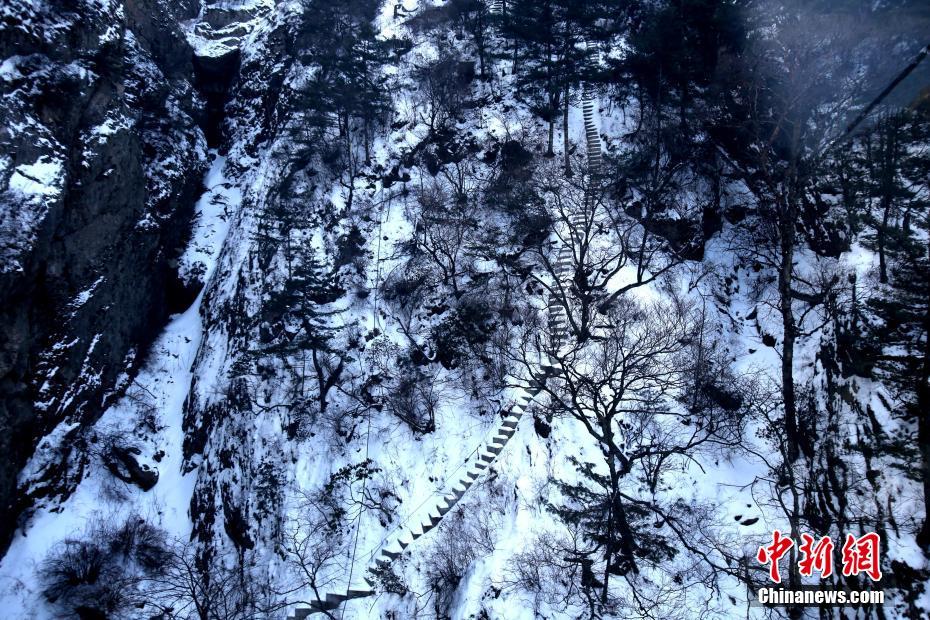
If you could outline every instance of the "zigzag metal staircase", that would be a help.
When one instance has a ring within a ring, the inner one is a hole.
[[[504,417],[491,440],[475,453],[478,457],[471,462],[465,474],[451,487],[452,491],[444,496],[418,528],[412,527],[402,532],[394,544],[387,543],[376,552],[363,577],[366,587],[354,588],[350,585],[344,593],[327,593],[324,599],[312,602],[309,607],[297,607],[288,620],[303,620],[311,614],[331,612],[347,601],[375,595],[375,583],[369,575],[370,570],[387,566],[400,556],[409,545],[438,525],[446,514],[454,507],[470,488],[489,468],[506,446],[530,404],[542,390],[546,381],[560,372],[557,367],[541,363],[540,370],[525,386],[517,388],[515,403]],[[594,120],[594,96],[586,85],[582,97],[589,174],[598,174],[601,164],[601,148],[599,135]],[[560,351],[568,336],[568,323],[566,307],[556,297],[550,294],[547,305],[550,334],[550,351]],[[555,266],[556,275],[561,282],[570,282],[574,276],[574,264],[573,249],[569,243],[562,243]],[[573,214],[569,221],[573,229],[570,239],[585,220],[584,214]]]

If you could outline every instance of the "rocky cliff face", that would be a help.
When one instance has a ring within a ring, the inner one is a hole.
[[[0,548],[5,548],[19,515],[41,498],[67,495],[82,472],[82,431],[129,381],[144,352],[169,315],[188,307],[196,292],[180,282],[175,259],[187,236],[195,198],[201,187],[207,146],[202,127],[208,127],[215,92],[203,83],[198,93],[193,52],[179,25],[199,14],[196,1],[133,0],[101,2],[58,0],[42,3],[14,0],[0,10],[0,130],[0,418],[0,452],[6,456],[0,466]],[[16,480],[21,467],[36,452],[35,466],[28,479]],[[42,441],[51,432],[54,440]]]

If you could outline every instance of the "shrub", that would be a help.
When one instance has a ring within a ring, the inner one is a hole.
[[[138,586],[146,574],[161,570],[168,558],[164,532],[133,515],[117,526],[108,521],[99,521],[90,526],[81,538],[68,538],[53,547],[41,565],[39,572],[45,598],[64,612],[88,619],[111,617],[130,606],[137,600]]]

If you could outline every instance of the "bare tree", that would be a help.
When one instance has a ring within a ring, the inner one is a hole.
[[[851,106],[861,99],[874,79],[871,73],[881,66],[873,56],[879,48],[869,26],[848,13],[811,10],[790,3],[783,6],[757,6],[759,21],[751,52],[755,60],[736,86],[742,103],[740,131],[750,148],[726,157],[732,171],[750,191],[757,210],[759,227],[753,243],[763,264],[775,273],[782,327],[781,360],[782,396],[789,462],[794,462],[804,449],[810,458],[810,448],[801,440],[806,431],[799,426],[794,379],[794,352],[799,333],[796,304],[819,305],[824,299],[818,292],[804,289],[804,276],[798,270],[801,222],[816,178],[823,172],[828,155],[842,133]]]
[[[254,589],[245,567],[237,566],[235,557],[213,552],[200,553],[195,545],[188,544],[183,541],[175,541],[169,548],[164,569],[144,581],[144,589],[147,601],[167,619],[228,620],[243,620],[259,617],[259,594]]]
[[[572,274],[571,281],[561,279],[559,260],[564,258],[564,252],[555,252],[548,239],[537,247],[539,271],[533,275],[536,282],[567,311],[570,332],[581,342],[590,338],[608,323],[601,318],[608,307],[629,291],[653,283],[682,262],[682,256],[660,237],[650,233],[640,220],[628,214],[611,199],[608,188],[595,177],[586,174],[568,178],[553,173],[544,188],[555,222],[553,229],[558,247],[569,251]],[[633,267],[633,278],[626,278],[626,270]]]
[[[692,460],[698,451],[727,449],[740,443],[743,428],[742,403],[738,394],[721,384],[723,369],[704,333],[704,326],[685,304],[642,305],[622,296],[606,313],[603,323],[588,342],[576,344],[549,356],[557,371],[541,387],[550,400],[554,415],[575,419],[595,441],[604,459],[598,463],[572,459],[582,483],[556,482],[563,500],[552,507],[564,522],[578,524],[593,541],[584,558],[596,572],[601,604],[609,604],[611,575],[637,575],[641,558],[648,557],[652,563],[675,554],[667,539],[642,525],[647,516],[656,514],[660,507],[638,497],[627,488],[634,483],[654,494],[675,460]],[[526,340],[518,362],[531,372],[538,351]]]

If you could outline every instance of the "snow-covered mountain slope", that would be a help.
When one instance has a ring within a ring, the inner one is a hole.
[[[918,357],[927,336],[916,327],[900,350],[869,348],[872,331],[890,325],[880,305],[897,290],[882,279],[876,232],[924,242],[926,180],[917,175],[927,151],[926,112],[915,102],[907,126],[910,160],[897,171],[914,193],[876,230],[879,184],[853,187],[856,174],[879,177],[871,143],[849,142],[848,171],[831,156],[798,150],[805,165],[789,168],[791,146],[749,134],[777,122],[753,106],[747,85],[772,84],[788,64],[766,45],[792,28],[753,28],[767,13],[730,13],[730,3],[663,3],[535,2],[246,0],[188,3],[17,2],[0,10],[0,145],[0,245],[3,310],[0,419],[8,461],[0,479],[10,544],[0,563],[0,610],[10,618],[285,618],[321,611],[341,618],[572,618],[815,617],[816,609],[764,609],[752,603],[769,570],[755,558],[775,530],[835,537],[838,568],[844,535],[879,531],[886,604],[823,612],[829,617],[920,618],[930,609],[927,559],[918,542],[925,515],[913,390],[889,379],[885,357]],[[862,589],[872,582],[837,570],[824,587]],[[905,250],[883,241],[881,255],[906,267]],[[858,47],[856,76],[870,75],[872,58]],[[901,33],[895,59],[907,57],[914,41]],[[791,585],[818,582],[789,569]],[[822,104],[805,127],[825,123]]]

